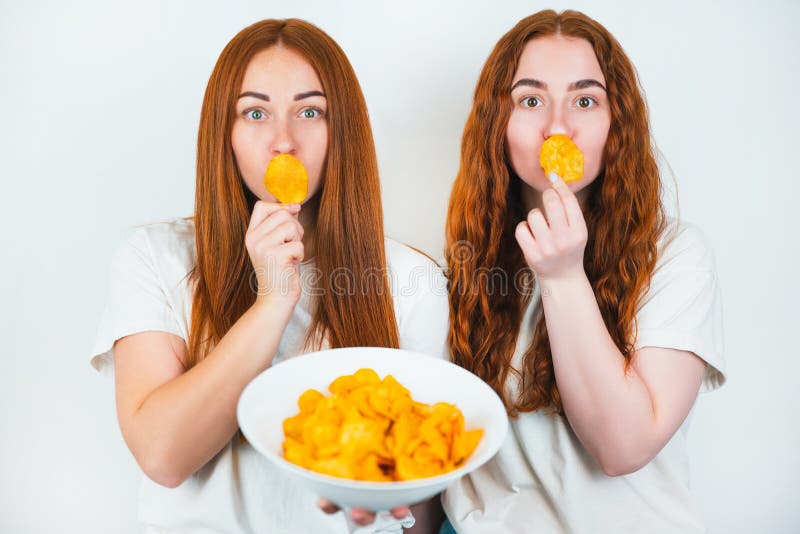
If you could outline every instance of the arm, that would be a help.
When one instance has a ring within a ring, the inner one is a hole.
[[[245,241],[258,279],[258,295],[253,306],[243,314],[204,359],[186,372],[184,365],[187,349],[185,343],[177,336],[163,332],[144,332],[121,338],[114,346],[117,413],[123,437],[145,474],[159,484],[174,488],[204,465],[228,443],[237,429],[236,408],[240,394],[249,381],[270,365],[300,294],[300,284],[296,266],[303,256],[302,228],[296,218],[299,207],[289,208],[258,202],[255,207]]]
[[[207,357],[186,373],[183,368],[186,351],[184,341],[175,335],[162,332],[143,332],[120,339],[115,345],[115,371],[117,411],[123,437],[144,473],[154,481],[168,487],[176,487],[206,463],[227,444],[237,430],[236,407],[240,394],[249,381],[268,366],[277,349],[284,328],[291,316],[292,308],[256,302],[234,325]]]
[[[542,294],[542,303],[552,351],[556,379],[566,416],[579,439],[608,475],[621,475],[635,471],[647,464],[663,447],[684,421],[698,393],[706,364],[693,353],[671,349],[648,347],[634,353],[627,373],[624,359],[607,330],[590,284],[583,269],[583,257],[587,236],[585,222],[576,198],[560,179],[542,195],[547,220],[539,209],[533,209],[526,220],[518,226],[516,236],[528,263],[536,273]],[[580,325],[580,335],[575,335],[575,325]]]
[[[648,463],[665,445],[684,421],[698,393],[705,369],[705,362],[692,353],[673,349],[647,347],[634,352],[629,370],[625,373],[625,360],[608,333],[588,279],[584,275],[571,280],[549,280],[542,283],[542,301],[553,357],[556,379],[566,415],[577,436],[608,475],[622,475],[636,471]],[[580,325],[580,335],[575,335],[575,325]]]

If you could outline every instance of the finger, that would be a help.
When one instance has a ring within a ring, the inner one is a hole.
[[[293,204],[285,205],[276,203],[272,203],[259,200],[255,203],[248,227],[248,231],[249,231],[256,227],[271,215],[279,211],[287,211],[290,213],[295,214],[299,212],[300,208],[299,204]]]
[[[406,517],[410,512],[409,507],[405,506],[399,506],[391,510],[391,514],[394,518],[398,519],[402,519]]]
[[[302,242],[302,231],[298,229],[297,225],[291,222],[285,222],[270,232],[264,235],[254,234],[248,235],[246,239],[246,245],[249,251],[253,252],[258,251],[266,253],[267,249],[271,249],[290,242]]]
[[[304,244],[300,241],[291,241],[279,246],[279,253],[284,254],[289,258],[295,263],[299,263],[303,261],[304,257]]]
[[[271,232],[263,237],[263,241],[273,246],[278,245],[292,241],[302,241],[303,229],[296,221],[289,221],[280,225]]]
[[[540,250],[544,255],[548,255],[552,254],[554,247],[551,232],[545,218],[540,209],[534,208],[529,214],[527,220],[531,232]]]
[[[542,259],[541,254],[534,238],[526,221],[522,221],[518,225],[515,232],[515,236],[519,245],[522,250],[525,257],[529,264],[536,264]]]
[[[375,519],[375,513],[362,508],[355,507],[351,509],[350,514],[351,519],[357,524],[361,526],[369,525],[373,523]]]
[[[286,225],[292,226],[299,235],[301,239],[304,233],[304,229],[297,219],[286,211],[280,211],[273,214],[263,221],[261,225],[257,227],[250,232],[252,239],[257,242],[265,239],[269,239],[270,235],[278,232],[278,229]],[[274,242],[274,239],[270,239],[270,242]]]
[[[337,505],[326,499],[322,498],[317,500],[317,505],[325,514],[332,514],[337,512],[341,509]]]
[[[556,173],[551,173],[556,179],[553,183],[553,188],[559,196],[563,204],[568,225],[573,226],[580,224],[580,221],[584,221],[584,217],[577,198],[564,181]]]
[[[542,200],[548,224],[553,233],[557,235],[565,233],[568,228],[568,221],[564,205],[560,195],[554,188],[548,188],[543,194]]]

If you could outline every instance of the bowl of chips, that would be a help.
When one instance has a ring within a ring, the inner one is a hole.
[[[237,408],[238,423],[247,441],[268,460],[297,479],[312,492],[343,507],[356,506],[373,510],[387,510],[397,506],[417,504],[442,491],[452,482],[478,468],[494,456],[505,438],[508,422],[504,406],[494,391],[477,376],[445,360],[406,350],[383,348],[354,347],[320,351],[292,358],[269,368],[252,380],[242,393]]]

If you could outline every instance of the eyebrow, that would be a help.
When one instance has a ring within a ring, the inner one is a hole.
[[[312,90],[294,95],[293,100],[296,101],[315,96],[320,96],[325,98],[325,94],[318,90]],[[239,95],[238,98],[248,97],[252,97],[268,102],[270,101],[270,97],[267,95],[262,93],[251,91],[246,91]]]
[[[606,89],[599,81],[592,79],[583,79],[571,83],[566,90],[571,91],[588,88],[593,86],[598,87],[606,91]],[[511,91],[520,86],[528,86],[544,90],[548,88],[547,84],[537,79],[524,78],[519,80],[512,86]]]

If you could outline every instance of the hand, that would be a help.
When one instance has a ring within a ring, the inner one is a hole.
[[[538,208],[531,210],[526,220],[519,223],[516,229],[515,236],[522,250],[528,265],[536,274],[539,281],[567,278],[577,273],[583,273],[583,256],[587,241],[588,232],[581,208],[577,199],[560,177],[552,172],[551,182],[555,176],[553,187],[544,191],[542,198],[545,214]]]
[[[364,526],[372,524],[375,520],[376,515],[374,511],[370,511],[362,508],[355,507],[350,509],[350,519],[356,524],[360,526]],[[327,514],[332,514],[337,512],[341,509],[337,505],[321,497],[316,504]],[[401,519],[407,516],[410,512],[409,506],[401,506],[392,509],[390,512],[394,518]]]
[[[299,299],[301,292],[301,284],[298,267],[304,256],[304,250],[302,240],[304,230],[297,218],[300,208],[298,204],[286,205],[256,201],[245,238],[245,245],[254,268],[258,285],[257,302],[266,300],[283,299],[295,304]]]

